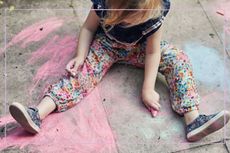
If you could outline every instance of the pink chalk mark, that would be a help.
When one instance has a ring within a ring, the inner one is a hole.
[[[217,9],[216,13],[223,16],[228,20],[230,19],[230,2],[223,2],[225,3],[221,2],[223,3],[219,3],[214,6],[217,6],[217,8],[216,11]]]
[[[115,139],[112,132],[110,127],[107,121],[106,115],[101,102],[102,101],[99,94],[99,90],[95,88],[90,95],[86,97],[75,107],[63,113],[54,113],[50,115],[44,120],[43,119],[42,128],[39,134],[33,136],[27,133],[20,127],[11,132],[7,137],[3,138],[0,144],[0,150],[9,146],[16,145],[22,148],[30,144],[34,144],[38,150],[42,151],[46,151],[47,153],[51,153],[55,152],[59,153],[63,152],[74,153],[78,152],[81,153],[97,152],[100,153],[113,153],[117,152],[116,148]],[[14,121],[10,116],[6,116],[0,119],[0,126],[4,126],[4,124]]]
[[[49,18],[41,21],[30,26],[26,28],[20,32],[15,36],[12,39],[6,46],[5,48],[0,49],[0,55],[9,47],[18,43],[21,43],[21,47],[24,48],[30,43],[33,42],[37,42],[47,37],[47,35],[56,30],[62,26],[64,21],[62,19],[55,17],[51,18]]]
[[[43,122],[41,132],[35,136],[30,136],[20,128],[16,130],[4,139],[6,143],[0,143],[0,148],[2,149],[10,145],[16,145],[23,147],[29,144],[35,144],[38,149],[48,152],[67,152],[79,152],[83,153],[94,152],[116,152],[115,141],[111,130],[108,124],[98,91],[95,89],[88,98],[82,100],[80,104],[64,113],[53,114],[47,117]],[[30,94],[35,90],[39,83],[48,83],[48,80],[57,79],[63,74],[65,73],[65,67],[68,62],[74,55],[77,42],[75,36],[64,36],[61,38],[57,35],[55,35],[38,49],[31,54],[31,56],[28,60],[28,64],[33,65],[40,63],[42,64],[33,78],[33,82],[29,88]],[[51,18],[50,19],[44,20],[27,27],[18,34],[8,43],[6,48],[1,50],[0,55],[4,52],[5,49],[16,44],[20,43],[22,48],[27,47],[29,43],[41,41],[45,38],[52,32],[53,32],[63,25],[63,19]],[[0,119],[0,125],[3,125],[13,120],[12,118],[8,116]],[[86,68],[83,68],[83,73],[85,73]]]
[[[230,2],[226,2],[224,3],[220,3],[218,6],[216,13],[222,16],[224,16],[224,18],[227,24],[228,23],[230,22]],[[229,25],[224,25],[224,30],[227,35],[230,35],[230,25],[228,24]]]
[[[26,47],[28,43],[35,42],[37,42],[41,40],[47,36],[50,33],[57,29],[63,25],[63,20],[55,17],[51,18],[48,19],[44,20],[43,20],[31,26],[30,26],[23,30],[18,34],[10,41],[9,45],[15,44],[21,42],[22,42],[21,47],[25,48]]]
[[[31,96],[33,94],[32,93],[36,88],[41,81],[47,81],[48,79],[52,80],[54,78],[58,78],[66,73],[66,72],[65,68],[68,62],[74,57],[76,45],[77,44],[76,37],[72,36],[65,36],[64,38],[60,38],[56,35],[49,41],[41,47],[34,52],[32,54],[27,63],[31,65],[35,64],[41,60],[45,60],[45,61],[37,70],[37,72],[33,78],[33,83],[31,87],[30,85],[29,92]]]

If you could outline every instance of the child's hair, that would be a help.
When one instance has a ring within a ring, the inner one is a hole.
[[[131,17],[138,19],[141,19],[141,21],[145,21],[152,18],[154,19],[160,16],[161,14],[162,4],[162,0],[106,0],[106,2],[107,8],[111,9],[115,9],[115,10],[110,10],[106,12],[108,12],[104,20],[104,25],[113,25],[121,23],[124,19]],[[119,9],[121,10],[116,10],[117,9]],[[141,11],[142,13],[138,12]],[[129,10],[124,10],[127,9]]]

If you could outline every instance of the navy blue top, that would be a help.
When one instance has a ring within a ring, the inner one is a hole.
[[[102,10],[104,9],[108,9],[105,4],[105,0],[91,0],[93,3],[93,9],[94,7],[96,13],[100,18],[100,25],[97,32],[100,32],[105,33],[108,38],[124,45],[131,46],[142,42],[146,40],[146,38],[156,32],[161,26],[165,18],[169,11],[170,7],[170,0],[162,0],[163,4],[162,15],[159,17],[155,19],[150,19],[143,23],[136,25],[128,27],[123,26],[120,24],[118,24],[114,26],[108,26],[104,27],[102,23],[104,18],[106,14],[106,10]]]

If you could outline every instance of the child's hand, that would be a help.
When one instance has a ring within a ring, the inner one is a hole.
[[[71,75],[75,76],[77,73],[79,68],[83,65],[84,61],[84,59],[76,57],[71,60],[69,62],[66,67],[66,69]]]
[[[151,89],[145,89],[147,90],[143,90],[142,93],[142,98],[143,102],[148,109],[151,113],[154,118],[156,116],[158,111],[160,110],[161,106],[159,103],[160,96],[159,95],[155,90]]]

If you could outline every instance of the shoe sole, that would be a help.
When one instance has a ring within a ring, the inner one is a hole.
[[[221,112],[217,114],[217,115],[207,122],[202,126],[198,128],[193,131],[189,132],[187,135],[187,140],[192,142],[197,141],[210,134],[222,128],[223,126],[224,128],[224,125],[228,123],[230,117],[230,113],[227,111],[221,111]]]
[[[15,120],[27,131],[33,134],[35,134],[39,132],[40,128],[33,122],[28,113],[24,107],[24,106],[19,103],[14,102],[16,103],[11,104],[9,108],[10,112],[10,113]]]

